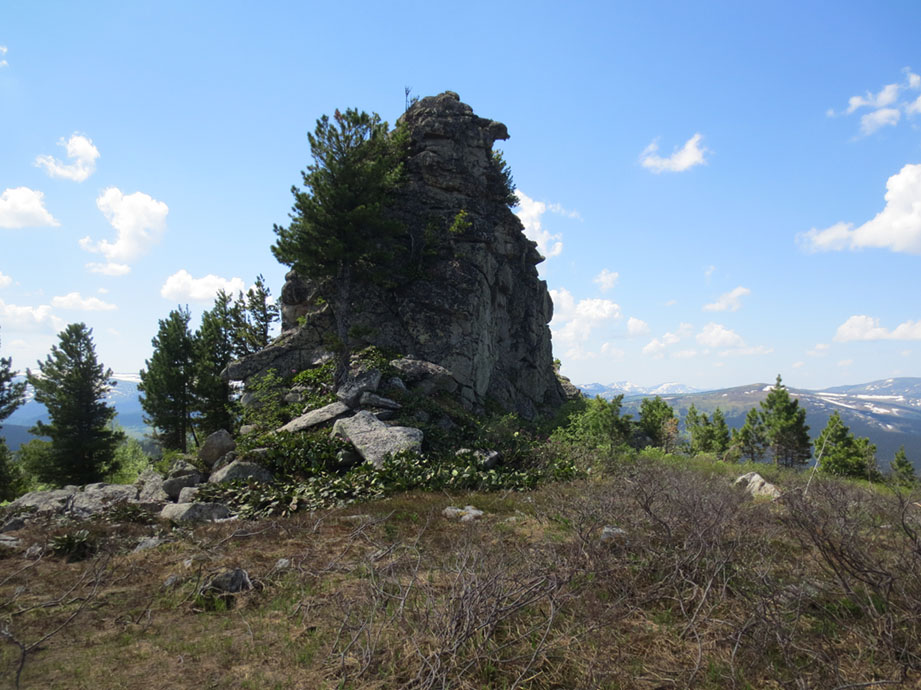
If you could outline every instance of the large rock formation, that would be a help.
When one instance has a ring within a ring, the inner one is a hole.
[[[476,408],[492,398],[504,408],[530,418],[557,407],[566,397],[553,368],[549,323],[553,307],[545,282],[539,279],[536,265],[543,260],[534,243],[524,236],[522,224],[508,206],[508,190],[501,166],[493,156],[493,142],[509,138],[504,124],[479,117],[451,91],[415,102],[401,118],[410,134],[405,183],[390,212],[406,226],[406,250],[393,268],[394,286],[363,285],[355,289],[352,322],[364,335],[356,346],[371,344],[444,366],[455,377],[462,400]],[[281,293],[283,334],[272,346],[230,366],[225,375],[243,381],[271,368],[284,375],[314,365],[325,357],[324,337],[335,331],[328,305],[319,298],[323,287],[309,277],[291,272]]]

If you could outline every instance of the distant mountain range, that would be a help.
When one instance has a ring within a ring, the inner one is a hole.
[[[143,412],[139,400],[138,386],[140,379],[137,374],[114,374],[113,379],[117,382],[107,397],[108,403],[114,406],[117,412],[116,421],[131,437],[142,438],[149,430],[143,420]],[[0,431],[0,435],[6,439],[8,447],[12,450],[18,449],[20,445],[34,438],[28,431],[38,420],[48,421],[47,413],[44,406],[34,400],[34,391],[28,386],[26,393],[26,402],[4,421]]]
[[[697,393],[701,390],[683,384],[671,382],[649,387],[639,386],[628,381],[621,381],[605,385],[597,383],[593,383],[579,386],[583,393],[590,397],[600,396],[608,400],[622,393],[626,398],[633,396],[675,395]]]
[[[811,437],[815,438],[825,426],[833,411],[838,411],[843,421],[856,436],[869,438],[877,447],[880,465],[885,470],[899,446],[904,445],[909,458],[921,471],[921,378],[904,377],[880,380],[863,384],[840,386],[819,390],[788,388],[790,394],[800,400],[800,405],[806,408]],[[643,398],[658,395],[670,403],[682,419],[692,403],[699,410],[710,414],[718,407],[724,412],[728,425],[740,428],[749,409],[759,405],[773,384],[759,383],[718,390],[669,392],[661,390],[666,387],[680,388],[680,384],[667,384],[646,389],[624,382],[607,385],[591,384],[579,388],[589,396],[602,395],[605,399],[624,393],[624,411],[637,415]]]

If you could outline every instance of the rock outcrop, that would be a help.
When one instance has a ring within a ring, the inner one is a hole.
[[[509,191],[502,165],[493,155],[493,142],[509,138],[504,124],[479,117],[451,91],[415,102],[401,118],[411,137],[405,165],[405,183],[389,211],[406,227],[405,244],[390,285],[365,285],[353,290],[352,318],[353,330],[364,334],[354,347],[373,345],[434,363],[449,373],[460,397],[469,407],[481,407],[489,398],[528,419],[557,407],[567,397],[553,369],[549,324],[553,307],[545,282],[539,279],[536,267],[542,260],[535,243],[525,237],[522,224],[509,207]],[[231,364],[224,374],[229,378],[244,381],[271,369],[284,374],[317,365],[329,357],[322,344],[335,327],[328,303],[321,299],[321,284],[291,271],[280,296],[284,332],[275,343],[248,358]]]

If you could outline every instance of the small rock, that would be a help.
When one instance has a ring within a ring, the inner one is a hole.
[[[403,451],[419,451],[424,436],[421,430],[409,427],[390,427],[366,411],[360,411],[352,417],[337,420],[333,427],[332,434],[348,440],[365,460],[377,466],[381,465],[387,456]]]
[[[430,414],[424,410],[418,410],[413,414],[413,418],[420,423],[424,424],[429,422],[431,418]]]
[[[150,549],[155,548],[166,542],[157,536],[150,536],[141,539],[133,551],[135,553],[141,552]]]
[[[374,393],[366,392],[361,394],[360,401],[360,405],[363,407],[381,408],[391,410],[399,410],[402,406],[398,402]]]
[[[176,586],[181,582],[181,578],[175,574],[170,574],[163,582],[161,586],[162,589],[169,589]]]
[[[600,541],[607,543],[615,542],[620,540],[627,534],[625,529],[610,525],[606,525],[602,529],[600,536]]]
[[[209,593],[230,594],[250,590],[253,586],[247,572],[241,568],[235,568],[218,573],[202,586],[201,590],[202,594]]]
[[[388,379],[387,383],[387,387],[395,390],[402,391],[406,391],[407,387],[401,378],[395,376]]]
[[[193,474],[200,474],[198,469],[191,463],[183,459],[176,459],[171,465],[167,474],[167,478],[176,478]]]
[[[258,430],[258,426],[251,424],[246,424],[241,426],[238,433],[242,436],[254,433]]]
[[[44,549],[41,545],[37,544],[33,544],[24,552],[23,557],[28,560],[35,560],[41,557],[44,551]]]
[[[293,433],[303,431],[323,424],[334,420],[346,414],[351,412],[351,408],[346,404],[342,402],[335,402],[302,415],[292,420],[277,430],[279,432],[286,432]]]
[[[0,547],[13,549],[21,547],[21,540],[17,538],[10,535],[0,534]]]
[[[781,496],[780,490],[774,485],[768,482],[759,474],[755,472],[751,472],[737,478],[733,484],[741,486],[753,497],[758,497],[763,496],[775,499]]]
[[[13,517],[12,517],[4,523],[0,529],[0,533],[16,531],[26,526],[26,518],[22,515],[18,515]]]
[[[177,499],[177,503],[191,503],[195,502],[195,497],[199,491],[199,486],[189,486],[187,487],[183,487],[180,491]]]
[[[380,371],[376,369],[375,369],[352,376],[336,391],[336,395],[339,400],[351,408],[355,408],[358,404],[362,393],[377,391],[382,376]]]
[[[153,504],[167,502],[169,498],[163,488],[164,479],[156,470],[148,469],[141,473],[136,483],[138,489],[137,500],[140,503],[146,503]]]
[[[239,479],[251,479],[260,482],[268,483],[273,481],[274,478],[271,472],[258,464],[241,460],[235,460],[235,461],[215,472],[209,478],[209,483],[214,483],[227,482]]]
[[[225,467],[231,463],[236,460],[237,456],[236,452],[230,451],[215,462],[215,463],[211,468],[211,474]],[[254,451],[250,451],[251,454]]]
[[[279,558],[273,568],[273,571],[281,571],[289,569],[291,567],[291,563],[290,559],[286,558]]]
[[[163,489],[169,498],[174,501],[178,499],[183,489],[199,485],[202,481],[202,476],[197,471],[193,474],[189,474],[167,479],[163,482]]]
[[[398,370],[409,387],[426,395],[430,395],[436,392],[454,393],[457,389],[458,385],[451,372],[447,369],[434,363],[412,357],[404,357],[390,362],[391,366]]]
[[[453,519],[458,519],[462,522],[470,522],[478,519],[484,515],[484,512],[471,505],[461,508],[448,506],[441,512],[446,518]]]
[[[208,467],[213,467],[216,461],[229,452],[235,449],[235,444],[230,434],[225,430],[221,429],[209,435],[205,440],[198,452],[199,459]]]
[[[495,467],[502,456],[498,451],[490,450],[474,450],[465,448],[461,448],[456,451],[455,455],[459,457],[463,455],[468,455],[472,456],[482,469],[488,470]]]
[[[181,503],[177,504],[168,504],[160,511],[160,518],[180,522],[214,521],[230,517],[231,513],[227,506],[219,503]]]

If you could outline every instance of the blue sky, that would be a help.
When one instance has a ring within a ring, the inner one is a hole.
[[[210,306],[216,287],[248,287],[260,272],[278,295],[285,271],[270,255],[273,223],[286,223],[293,185],[308,162],[306,134],[321,115],[346,106],[374,110],[392,123],[403,110],[405,85],[418,97],[453,89],[479,114],[507,123],[511,138],[501,144],[520,190],[522,219],[548,259],[539,267],[555,299],[554,352],[576,383],[629,380],[642,386],[677,380],[703,389],[772,380],[779,371],[789,385],[813,388],[921,373],[921,4],[916,2],[764,3],[436,3],[44,2],[9,2],[0,7],[0,350],[20,368],[36,366],[65,324],[81,320],[93,328],[100,360],[118,372],[135,372],[144,365],[158,321],[179,304],[188,304],[196,315]]]

